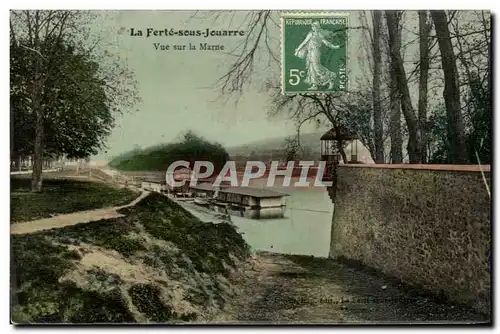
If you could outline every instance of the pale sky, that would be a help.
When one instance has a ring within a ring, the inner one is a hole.
[[[293,134],[295,130],[294,123],[281,119],[268,119],[267,114],[269,109],[268,94],[260,90],[260,80],[244,93],[236,106],[232,100],[224,104],[219,98],[221,92],[213,87],[217,79],[226,72],[231,63],[232,57],[220,51],[164,51],[156,50],[152,43],[173,44],[182,44],[206,42],[213,44],[223,44],[227,50],[232,50],[244,37],[182,37],[178,36],[158,37],[130,37],[130,28],[141,29],[145,33],[147,28],[162,29],[225,29],[238,27],[246,13],[241,12],[236,15],[232,25],[229,24],[229,14],[219,20],[228,23],[215,25],[213,18],[192,17],[195,12],[153,11],[119,11],[106,13],[106,19],[98,22],[99,28],[108,31],[108,36],[116,35],[116,48],[122,56],[126,57],[129,65],[135,72],[142,103],[138,106],[139,112],[125,114],[118,118],[116,127],[108,140],[108,154],[100,154],[97,158],[108,158],[132,149],[136,145],[143,147],[171,141],[181,132],[191,129],[211,140],[215,140],[227,146],[237,145],[269,137],[279,137]],[[255,78],[263,79],[267,63],[259,66]],[[275,33],[275,38],[279,38],[279,28]]]
[[[195,11],[101,11],[93,26],[106,41],[109,52],[117,54],[126,59],[129,67],[135,71],[142,102],[135,113],[128,113],[117,118],[117,125],[108,139],[108,152],[97,155],[96,159],[108,159],[132,149],[136,146],[144,147],[169,142],[177,138],[180,133],[190,129],[210,140],[215,140],[228,147],[244,144],[252,141],[293,135],[296,130],[295,124],[284,117],[271,120],[267,115],[270,108],[269,95],[263,87],[266,77],[280,81],[280,70],[277,65],[269,69],[267,58],[256,58],[256,67],[253,77],[253,85],[245,90],[237,105],[231,99],[227,104],[220,101],[220,92],[214,86],[218,78],[225,74],[234,61],[234,57],[225,53],[234,49],[245,38],[240,36],[224,37],[161,36],[141,37],[130,36],[130,29],[141,30],[145,36],[147,29],[203,30],[210,29],[247,30],[247,26],[243,21],[248,12],[239,11],[233,18],[230,12],[221,12],[217,21],[203,13],[199,13],[194,17]],[[363,35],[365,30],[353,29],[349,31],[349,87],[354,88],[357,78],[370,78],[367,71],[370,65],[363,51]],[[226,51],[163,51],[155,49],[154,43],[183,45],[191,43],[199,47],[200,42],[224,45]],[[270,26],[269,35],[271,46],[280,56],[280,28]],[[350,12],[350,27],[360,27],[360,12]],[[417,45],[410,45],[404,52],[407,59],[414,59],[417,54]],[[313,125],[306,125],[301,128],[301,133],[317,131]],[[414,38],[414,33],[404,31],[402,40]],[[407,18],[415,22],[416,12],[407,12]],[[273,12],[273,18],[279,25],[279,12]],[[410,89],[415,97],[416,85],[411,84]],[[408,61],[405,65],[411,66],[413,61]],[[367,22],[371,26],[370,13]],[[409,24],[414,29],[418,28],[413,24]],[[268,52],[257,53],[262,56]]]

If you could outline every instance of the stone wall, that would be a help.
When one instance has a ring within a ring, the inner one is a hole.
[[[421,287],[432,293],[441,294],[456,302],[470,304],[478,311],[486,313],[490,312],[490,275],[491,201],[485,185],[485,178],[491,190],[489,166],[483,166],[484,180],[478,166],[386,165],[340,165],[338,173],[338,181],[330,250],[330,257],[354,260],[398,278],[411,285]]]

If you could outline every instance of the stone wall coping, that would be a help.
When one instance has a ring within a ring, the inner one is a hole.
[[[490,172],[492,166],[488,165],[456,165],[434,164],[339,164],[339,167],[367,168],[395,169],[405,169],[428,170],[449,171],[453,172],[457,171],[472,172]]]

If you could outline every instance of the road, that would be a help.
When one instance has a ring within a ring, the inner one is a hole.
[[[26,222],[21,223],[11,224],[11,234],[25,234],[32,233],[44,230],[48,230],[56,228],[61,228],[82,223],[90,223],[102,220],[103,219],[109,219],[122,217],[124,216],[117,211],[124,208],[133,206],[147,196],[149,192],[143,190],[138,197],[128,204],[122,206],[77,212],[69,214],[57,215],[53,217]]]
[[[333,324],[352,323],[359,324],[382,323],[396,324],[401,323],[487,323],[487,316],[477,313],[466,307],[438,301],[428,297],[418,295],[420,291],[412,290],[389,278],[358,268],[353,268],[330,259],[324,259],[305,256],[264,253],[260,253],[254,256],[253,265],[234,279],[239,292],[236,298],[229,301],[225,308],[213,321],[219,323],[280,324],[321,324],[328,323]]]

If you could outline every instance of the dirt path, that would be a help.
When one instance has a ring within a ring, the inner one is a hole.
[[[122,206],[77,212],[68,214],[58,215],[50,218],[46,218],[22,223],[11,224],[11,234],[24,234],[33,233],[38,231],[64,227],[81,223],[88,223],[98,221],[104,219],[109,219],[122,217],[123,215],[118,212],[118,210],[135,205],[150,193],[147,191],[141,190],[141,195],[128,204]]]
[[[214,322],[239,323],[374,323],[435,322],[486,322],[486,316],[477,313],[465,307],[443,303],[423,297],[419,297],[408,289],[391,282],[389,279],[357,269],[352,268],[330,259],[313,258],[309,256],[299,256],[262,253],[256,257],[253,269],[248,270],[237,285],[240,291],[238,297],[226,304],[226,311],[218,316]]]

